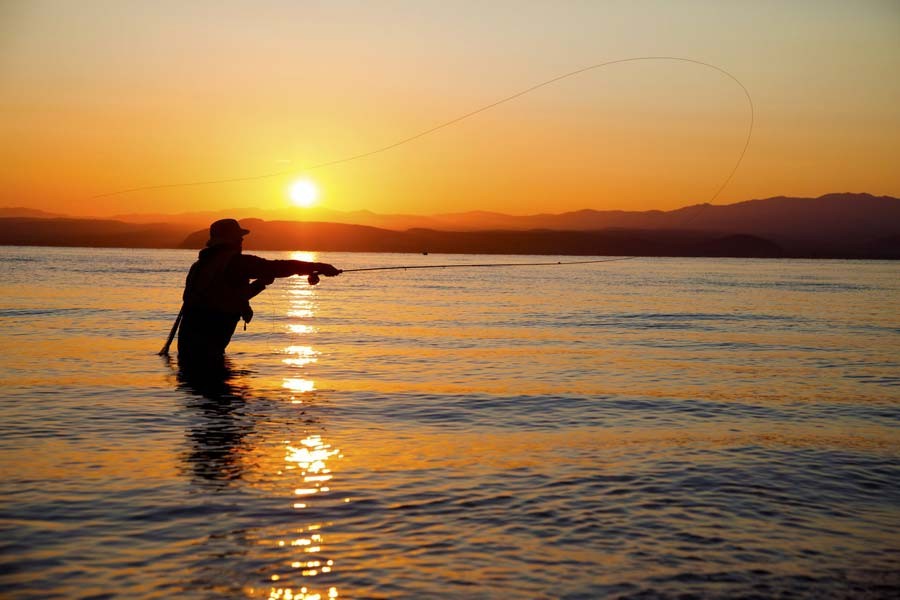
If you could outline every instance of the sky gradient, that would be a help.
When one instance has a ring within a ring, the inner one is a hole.
[[[638,56],[667,55],[706,61],[728,70],[751,91],[756,109],[755,130],[743,164],[716,204],[777,195],[808,196],[847,191],[900,196],[900,6],[895,2],[428,2],[30,2],[0,3],[0,206],[23,206],[81,215],[209,210],[236,207],[283,208],[289,204],[287,189],[307,165],[337,159],[389,144],[563,73],[597,63]],[[710,200],[743,148],[749,113],[742,89],[724,75],[691,64],[661,62],[616,65],[562,81],[387,153],[304,174],[320,186],[322,204],[334,209],[423,214],[479,209],[521,214],[582,209],[668,209]],[[248,182],[144,191],[98,198],[93,196],[139,186],[256,175],[293,169],[290,175]]]

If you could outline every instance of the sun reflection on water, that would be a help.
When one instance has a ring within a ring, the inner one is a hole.
[[[315,585],[314,578],[330,574],[334,567],[334,561],[328,557],[325,536],[322,529],[328,524],[311,520],[274,542],[276,547],[290,552],[291,556],[281,564],[290,569],[270,575],[271,584],[268,593],[269,600],[322,600],[339,598],[338,589],[333,586]],[[288,476],[293,498],[291,505],[301,517],[305,512],[315,508],[316,502],[325,502],[333,475],[329,462],[335,457],[341,458],[340,452],[315,433],[308,433],[299,442],[285,441],[283,446],[284,456],[278,473]],[[291,397],[293,403],[298,404],[308,397],[301,396],[315,391],[315,384],[306,369],[317,362],[319,353],[313,346],[295,342],[284,349],[282,363],[296,371],[283,378],[282,387],[294,393]],[[290,304],[287,315],[304,320],[315,315],[314,288],[298,282],[290,292]],[[290,323],[288,328],[292,335],[314,333],[314,327],[301,323]],[[298,260],[315,261],[315,255],[308,253],[293,253],[291,257]],[[289,585],[298,582],[298,577],[305,585]]]
[[[282,360],[283,363],[293,366],[301,366],[317,362],[318,359],[316,357],[319,353],[310,346],[293,345],[286,348],[284,353],[291,355],[291,356]]]
[[[302,587],[296,593],[290,588],[273,588],[268,596],[270,600],[322,600],[325,598],[334,599],[339,597],[337,589],[331,586],[325,595],[318,592],[310,592],[306,587]]]
[[[304,486],[294,489],[294,496],[302,496],[307,500],[318,494],[330,491],[326,483],[332,479],[332,472],[328,462],[335,456],[340,457],[340,451],[324,441],[319,434],[310,434],[298,443],[284,442],[284,471],[293,471]],[[277,540],[276,545],[280,548],[288,548],[293,549],[294,554],[289,563],[291,570],[290,574],[271,574],[271,581],[276,582],[299,573],[300,578],[312,578],[333,572],[334,561],[324,556],[325,540],[322,523],[314,522],[296,530],[296,538]],[[298,587],[272,587],[269,592],[269,598],[311,600],[338,597],[337,587],[330,587],[325,591],[313,590],[311,586]],[[307,508],[308,503],[293,503],[294,508],[300,510]]]
[[[313,381],[301,378],[285,378],[283,381],[283,387],[292,391],[302,393],[310,392],[315,390],[315,385]]]
[[[291,298],[288,312],[289,316],[302,319],[312,317],[315,309],[314,294],[312,287],[304,284],[296,284],[289,292]],[[282,359],[283,363],[292,367],[303,367],[317,362],[319,352],[309,345],[293,344],[284,348],[283,353],[289,356]],[[306,377],[284,377],[282,386],[287,389],[300,394],[315,391],[315,383]],[[314,327],[301,323],[290,323],[288,328],[292,335],[301,334],[309,334],[314,331]],[[300,260],[312,260],[307,256],[296,256]],[[294,396],[292,398],[295,403],[299,403]]]

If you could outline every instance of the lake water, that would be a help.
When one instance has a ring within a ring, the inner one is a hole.
[[[281,280],[254,301],[257,317],[231,343],[232,378],[207,387],[185,379],[157,353],[179,308],[183,278],[196,253],[187,251],[2,247],[0,251],[0,358],[0,594],[9,598],[609,598],[896,598],[900,582],[900,262],[645,258],[589,265],[348,273],[311,288],[302,277]],[[370,254],[259,253],[265,256],[327,261],[341,267],[560,260],[566,257],[435,256]]]

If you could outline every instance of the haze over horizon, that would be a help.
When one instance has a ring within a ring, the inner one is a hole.
[[[723,67],[739,79],[753,94],[757,117],[749,152],[716,204],[777,196],[813,196],[848,190],[900,197],[900,110],[900,43],[900,8],[889,2],[801,2],[788,5],[725,5],[709,2],[566,3],[467,3],[409,2],[317,5],[286,2],[159,4],[95,1],[68,4],[37,2],[5,2],[0,10],[0,126],[13,142],[0,148],[0,204],[100,218],[127,213],[175,213],[249,207],[270,211],[289,208],[288,187],[302,172],[301,166],[353,155],[392,143],[555,76],[595,63],[640,56],[681,56]],[[517,215],[578,210],[668,210],[709,201],[729,173],[744,144],[749,114],[741,88],[719,72],[689,64],[662,61],[616,65],[562,81],[389,152],[308,173],[320,190],[320,206],[336,210],[419,215],[481,210]],[[90,199],[131,187],[264,174],[298,168],[295,174],[249,182],[152,190]]]

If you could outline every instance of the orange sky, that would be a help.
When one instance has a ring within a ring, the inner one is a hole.
[[[779,195],[813,196],[828,192],[859,191],[900,196],[900,9],[895,2],[628,2],[215,2],[25,1],[0,4],[0,206],[24,206],[79,215],[205,210],[238,207],[282,208],[288,205],[286,187],[307,165],[365,152],[406,137],[552,77],[598,62],[645,55],[684,56],[720,65],[738,77],[754,95],[757,127],[743,165],[716,203]],[[743,145],[749,113],[742,90],[725,76],[693,65],[661,62],[619,65],[568,79],[385,154],[307,173],[322,189],[322,204],[334,209],[425,214],[480,209],[520,214],[581,209],[666,209],[709,200],[731,169]],[[89,197],[139,186],[256,175],[289,169],[297,174],[251,182],[136,192],[93,199]]]

